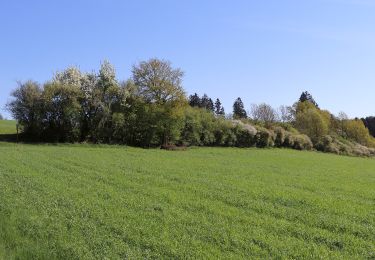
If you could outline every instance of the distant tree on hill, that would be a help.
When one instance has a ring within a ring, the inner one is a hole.
[[[138,95],[146,104],[147,109],[154,115],[155,121],[151,123],[155,126],[156,135],[163,144],[167,144],[176,140],[180,132],[181,123],[183,116],[183,110],[187,102],[184,90],[182,86],[182,78],[184,74],[179,68],[173,68],[168,60],[151,59],[133,66],[132,72],[133,74],[133,80],[138,91]]]
[[[0,115],[0,120],[3,120],[4,119],[1,113]]]
[[[316,102],[312,96],[308,91],[304,91],[301,95],[299,99],[299,102],[306,102],[306,101],[311,103],[317,108],[319,108],[318,104]]]
[[[190,95],[189,98],[189,105],[192,107],[200,107],[201,105],[201,99],[197,93],[194,93],[194,95]]]
[[[214,104],[211,98],[208,97],[207,94],[204,94],[201,99],[201,105],[200,107],[207,109],[209,111],[215,112],[214,111]]]
[[[329,115],[327,115],[326,111],[319,110],[313,103],[309,102],[298,102],[296,110],[296,117],[295,126],[300,132],[309,136],[315,145],[323,136],[328,135],[329,129],[330,119]]]
[[[362,120],[356,119],[352,120],[349,120],[345,121],[345,125],[344,125],[346,136],[347,138],[355,141],[363,145],[368,145],[369,137],[369,132],[367,128],[365,126]]]
[[[240,119],[247,118],[247,114],[245,110],[244,105],[240,97],[238,97],[235,101],[233,105],[233,118],[238,119]]]
[[[373,116],[370,117],[362,118],[362,120],[364,124],[369,131],[372,136],[375,137],[375,117]]]
[[[350,120],[349,119],[348,115],[344,112],[343,111],[339,112],[339,113],[337,117],[338,121],[338,129],[337,129],[339,134],[344,137],[346,137],[345,128],[346,121]]]
[[[24,132],[34,137],[39,136],[43,119],[42,113],[43,101],[42,94],[42,90],[40,86],[37,82],[32,81],[28,81],[24,83],[18,82],[18,88],[11,93],[13,100],[7,104],[7,109],[18,122],[23,126]]]
[[[198,94],[196,93],[193,94],[195,95],[190,95],[189,98],[189,105],[192,107],[196,107],[203,108],[209,111],[214,112],[215,112],[215,107],[213,102],[211,98],[206,94],[205,94],[200,98]]]
[[[225,114],[224,108],[221,103],[219,99],[217,98],[215,102],[215,114],[219,116],[224,116]]]
[[[292,106],[286,106],[282,105],[284,106],[280,106],[278,110],[280,120],[284,123],[288,122],[292,122],[294,120],[295,116],[295,112]]]
[[[270,105],[263,103],[258,105],[254,104],[252,105],[251,112],[251,116],[253,120],[265,123],[267,125],[277,121],[278,117],[277,113]]]

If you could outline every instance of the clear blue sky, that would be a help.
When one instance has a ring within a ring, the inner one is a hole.
[[[223,102],[226,112],[230,112],[235,98],[241,96],[248,110],[252,103],[266,102],[276,107],[282,104],[292,104],[303,90],[310,91],[321,107],[336,113],[343,110],[353,117],[375,115],[375,0],[287,0],[201,1],[195,0],[183,1],[167,0],[133,1],[95,1],[71,0],[61,1],[0,1],[0,107],[4,107],[17,80],[33,79],[42,82],[50,78],[54,72],[70,65],[77,65],[84,71],[98,70],[100,62],[107,59],[115,65],[119,79],[129,78],[132,64],[153,57],[168,59],[185,71],[184,87],[189,94],[196,92],[200,94],[206,93],[213,98],[219,97]]]

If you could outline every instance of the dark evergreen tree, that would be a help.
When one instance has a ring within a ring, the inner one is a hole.
[[[209,98],[205,93],[201,99],[201,105],[200,107],[204,108],[210,111],[214,112],[214,104],[211,98]]]
[[[215,114],[218,115],[225,115],[224,109],[219,99],[217,98],[215,102]]]
[[[220,113],[219,114],[223,116],[225,115],[225,111],[223,105],[220,110]]]
[[[362,118],[362,120],[364,124],[369,131],[371,135],[375,137],[375,117],[371,116],[371,117]]]
[[[233,116],[236,120],[237,119],[247,118],[247,114],[244,108],[244,105],[240,97],[238,97],[234,103],[233,106]]]
[[[195,94],[194,92],[194,95],[190,95],[189,98],[189,105],[192,107],[200,107],[201,105],[201,99],[196,92]]]
[[[318,104],[316,102],[312,96],[308,91],[304,91],[301,95],[299,99],[299,102],[304,102],[306,101],[312,103],[315,107],[319,108]]]

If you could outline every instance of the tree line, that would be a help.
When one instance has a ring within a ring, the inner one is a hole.
[[[113,65],[106,61],[102,63],[98,72],[85,73],[73,66],[55,74],[52,79],[42,84],[34,81],[20,82],[12,94],[13,100],[7,104],[7,108],[22,127],[25,140],[52,142],[77,142],[114,143],[145,147],[205,145],[214,146],[264,147],[268,146],[287,147],[298,149],[316,149],[324,151],[347,154],[368,154],[372,153],[371,147],[375,147],[374,139],[370,134],[375,132],[374,118],[358,119],[350,119],[343,113],[337,116],[320,108],[309,92],[303,92],[295,104],[274,109],[268,104],[252,104],[250,110],[245,110],[245,106],[240,96],[234,101],[232,113],[226,113],[219,98],[212,100],[206,93],[201,96],[196,93],[188,97],[182,86],[183,74],[181,69],[172,67],[170,61],[151,59],[132,66],[132,77],[125,81],[118,81]]]

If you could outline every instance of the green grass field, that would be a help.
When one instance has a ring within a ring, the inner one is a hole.
[[[181,152],[113,146],[75,145],[20,145],[0,142],[0,259],[59,259],[178,258],[328,258],[344,259],[375,258],[375,160],[358,158],[343,157],[321,153],[274,149],[199,148]]]
[[[16,132],[16,121],[14,120],[0,120],[0,135],[5,134],[15,134]]]

